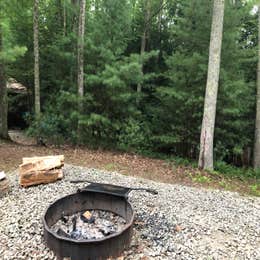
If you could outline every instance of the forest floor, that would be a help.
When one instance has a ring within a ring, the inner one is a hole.
[[[178,164],[171,160],[167,160],[155,159],[133,154],[114,151],[100,150],[102,149],[95,150],[79,147],[66,146],[56,147],[18,144],[18,143],[3,141],[0,140],[0,169],[7,172],[15,170],[21,162],[23,157],[63,154],[65,155],[65,163],[91,168],[94,168],[109,171],[115,171],[125,175],[140,177],[156,181],[173,184],[181,184],[189,186],[235,191],[247,195],[260,195],[259,186],[260,188],[259,180],[250,178],[232,177],[216,172],[211,173],[189,166]]]

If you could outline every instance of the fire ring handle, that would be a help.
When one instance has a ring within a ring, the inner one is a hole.
[[[71,180],[70,183],[83,183],[87,182],[90,183],[89,185],[83,188],[79,189],[78,188],[78,192],[87,192],[87,191],[103,193],[110,194],[127,198],[129,193],[132,191],[145,191],[150,193],[154,195],[156,195],[159,193],[156,190],[147,188],[134,188],[121,186],[109,184],[92,182],[87,180]]]
[[[145,188],[128,188],[131,189],[132,192],[133,190],[136,191],[145,191],[154,195],[157,195],[158,193],[158,191],[153,189]]]

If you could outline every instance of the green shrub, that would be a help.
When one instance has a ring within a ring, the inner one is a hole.
[[[148,126],[143,123],[139,121],[132,118],[129,118],[126,122],[122,124],[120,133],[118,137],[118,145],[120,149],[125,150],[131,150],[139,152],[146,150],[148,150],[150,146],[149,131]]]
[[[260,182],[259,184],[255,184],[250,186],[250,192],[253,194],[251,195],[260,196]]]
[[[33,121],[27,132],[28,135],[33,136],[39,139],[40,138],[48,142],[55,144],[60,144],[64,142],[66,138],[66,136],[62,130],[63,128],[63,123],[61,119],[58,115],[53,114],[53,115],[48,114],[44,114],[38,119]]]
[[[203,175],[199,172],[195,172],[197,173],[193,176],[192,177],[192,181],[198,183],[209,183],[211,182],[211,178],[207,176]]]
[[[232,177],[238,177],[242,179],[251,178],[259,179],[260,177],[260,170],[255,170],[251,168],[242,168],[236,167],[223,161],[217,161],[215,164],[215,171],[219,172],[222,174],[228,175]]]

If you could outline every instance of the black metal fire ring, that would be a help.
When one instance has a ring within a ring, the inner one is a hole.
[[[110,257],[115,257],[120,256],[123,251],[130,246],[133,231],[134,213],[132,206],[125,197],[104,193],[86,190],[81,191],[73,194],[71,194],[57,200],[47,208],[43,218],[44,234],[45,241],[48,247],[53,250],[58,259],[62,259],[66,257],[72,260],[106,259]],[[78,240],[61,236],[49,228],[60,219],[64,215],[68,215],[88,209],[89,210],[95,209],[100,210],[107,210],[112,212],[121,216],[126,220],[126,224],[121,231],[107,236],[103,238],[90,240]]]

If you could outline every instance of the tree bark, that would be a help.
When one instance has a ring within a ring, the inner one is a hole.
[[[81,0],[80,3],[80,13],[79,18],[78,37],[78,58],[77,56],[78,64],[78,93],[80,97],[83,97],[84,95],[84,41],[85,21],[85,12],[86,0]]]
[[[4,69],[4,65],[3,61],[0,60],[0,138],[8,139],[8,125],[7,121],[8,113],[8,103],[6,86],[6,82]],[[1,23],[0,24],[0,52],[3,51],[2,36],[3,38]]]
[[[141,60],[145,51],[147,43],[147,41],[149,34],[149,28],[151,13],[151,5],[150,0],[146,0],[145,3],[145,13],[144,30],[141,39],[141,43],[140,50]],[[141,93],[142,89],[142,85],[139,83],[137,86],[137,93]],[[143,75],[143,61],[141,61],[141,72]]]
[[[159,64],[162,56],[162,36],[161,38],[162,34],[162,24],[163,12],[164,0],[161,0],[160,3],[160,10],[158,16],[158,30],[159,34],[158,39],[159,45],[158,43],[159,47],[159,53],[157,59],[158,64]]]
[[[213,169],[213,146],[214,132],[215,122],[216,108],[218,88],[220,65],[221,56],[222,34],[223,29],[224,9],[224,0],[214,0],[211,33],[209,52],[208,72],[207,79],[205,98],[204,105],[204,110],[201,133],[200,142],[199,168],[211,170]]]
[[[66,0],[63,0],[63,33],[65,37],[66,35],[66,25],[67,27],[66,22],[66,18],[67,20],[66,15],[66,3],[67,5]]]
[[[34,82],[35,102],[35,114],[36,118],[38,118],[40,114],[40,87],[39,68],[39,39],[38,41],[39,31],[38,27],[39,19],[39,0],[34,0],[34,4],[33,21],[34,44]]]
[[[255,169],[260,168],[260,3],[258,6],[258,57],[257,76],[257,86],[256,105],[256,112],[255,131],[255,135],[254,152],[254,156],[253,165]]]

